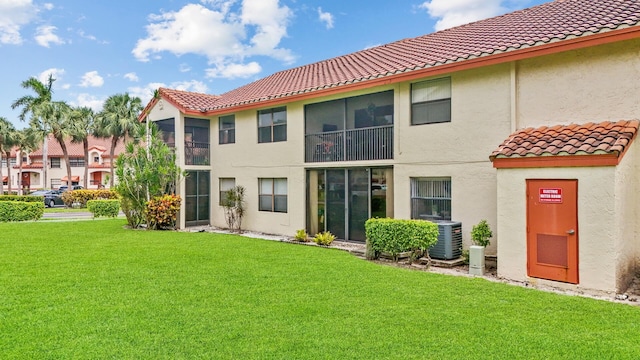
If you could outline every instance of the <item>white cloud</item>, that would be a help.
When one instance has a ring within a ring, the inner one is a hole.
[[[81,87],[100,87],[104,84],[104,80],[103,77],[99,75],[97,71],[91,71],[86,73],[82,76],[82,80],[80,84],[78,85]]]
[[[51,68],[46,70],[42,72],[37,76],[38,80],[45,84],[46,85],[48,81],[49,76],[51,75],[56,81],[54,82],[54,86],[59,84],[62,79],[65,72],[65,69]]]
[[[189,91],[201,93],[208,93],[208,87],[203,82],[196,80],[192,80],[190,81],[174,82],[168,85],[164,83],[156,82],[150,83],[144,86],[130,87],[127,90],[130,95],[138,97],[142,100],[143,105],[146,105],[151,99],[154,93],[158,88],[163,87],[186,91]]]
[[[71,88],[71,84],[65,83],[66,84],[62,84],[61,87],[62,89],[67,90]]]
[[[139,77],[133,72],[129,72],[131,73],[125,73],[123,77],[128,80],[133,82],[137,82],[139,81]]]
[[[246,78],[254,75],[260,73],[262,69],[260,65],[256,62],[251,62],[247,64],[235,64],[223,65],[213,68],[206,69],[206,77],[213,78],[224,78],[228,79],[241,78]]]
[[[191,67],[187,64],[185,63],[183,63],[179,65],[179,71],[182,72],[187,72],[191,71]]]
[[[49,48],[51,43],[59,45],[66,43],[59,36],[54,33],[57,29],[57,27],[49,25],[45,25],[43,26],[39,26],[36,31],[35,39],[38,44],[44,47]]]
[[[334,27],[334,18],[332,14],[328,12],[323,12],[320,6],[317,10],[318,12],[319,20],[325,23],[327,29],[330,29]]]
[[[50,3],[45,3],[42,5],[44,9],[48,10],[52,10],[54,8],[54,4]]]
[[[430,16],[434,18],[439,18],[435,25],[437,31],[464,24],[498,15],[507,12],[509,9],[501,4],[505,1],[503,0],[433,0],[426,1],[418,7],[426,9]]]
[[[20,44],[23,40],[21,36],[20,31],[23,26],[28,24],[36,18],[37,8],[32,2],[32,0],[0,0],[0,44]]]
[[[105,99],[100,99],[92,95],[84,93],[80,93],[76,98],[76,99],[69,102],[71,106],[78,107],[88,107],[94,110],[94,112],[98,112],[102,110]]]
[[[225,69],[237,74],[245,74],[261,67],[254,61],[246,63],[245,59],[255,56],[268,56],[291,64],[295,59],[290,50],[278,47],[282,38],[286,36],[288,26],[293,13],[288,7],[280,5],[278,0],[201,0],[202,4],[188,4],[178,11],[149,16],[149,24],[146,28],[148,37],[138,40],[132,52],[135,58],[144,62],[157,58],[165,51],[178,56],[185,54],[198,54],[206,57],[216,76],[223,76]]]

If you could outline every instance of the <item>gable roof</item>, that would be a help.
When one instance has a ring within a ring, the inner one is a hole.
[[[616,162],[607,165],[616,165],[629,147],[637,134],[640,121],[635,120],[613,122],[609,121],[597,123],[559,125],[550,127],[528,128],[517,131],[510,135],[489,157],[495,163],[502,159],[527,160],[543,157],[582,157],[581,161],[587,159],[586,155],[604,155],[608,159]],[[528,166],[514,166],[518,167],[530,167]],[[503,161],[503,165],[508,163]]]
[[[104,158],[110,158],[111,138],[100,138],[92,136],[89,136],[89,148],[104,149],[103,151],[107,151],[101,156]],[[50,133],[49,133],[47,147],[47,157],[63,157],[63,152],[60,145]],[[65,141],[69,157],[84,157],[83,143],[75,143],[69,139]],[[121,138],[116,146],[114,154],[116,156],[123,152],[125,148],[124,142]],[[43,153],[41,147],[28,154],[32,158],[42,158]],[[12,156],[16,156],[13,152]]]
[[[414,38],[406,39],[307,65],[281,71],[218,96],[194,93],[161,88],[159,94],[185,113],[199,113],[207,115],[232,111],[238,108],[265,106],[308,96],[312,93],[317,96],[330,91],[344,91],[408,80],[452,71],[456,65],[483,66],[488,58],[495,63],[514,60],[506,55],[519,55],[523,58],[615,41],[640,37],[640,0],[557,0],[541,5]],[[147,110],[156,103],[158,99],[154,99],[147,105]]]

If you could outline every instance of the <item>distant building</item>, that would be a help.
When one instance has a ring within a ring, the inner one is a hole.
[[[41,148],[27,154],[21,154],[18,148],[13,148],[7,165],[7,158],[3,154],[1,166],[2,170],[4,190],[11,184],[12,190],[16,191],[21,187],[26,190],[31,191],[48,188],[56,189],[67,182],[66,164],[60,144],[50,135],[47,144],[47,184],[43,180],[43,152]],[[90,136],[89,141],[88,174],[87,189],[97,189],[109,186],[110,166],[112,160],[110,157],[111,139],[103,139]],[[84,174],[85,164],[83,143],[74,143],[68,140],[66,146],[68,151],[72,174],[72,185],[84,185]],[[116,158],[124,149],[124,143],[120,140],[115,150]],[[22,172],[20,173],[20,161],[22,161]],[[11,168],[9,173],[8,164]]]

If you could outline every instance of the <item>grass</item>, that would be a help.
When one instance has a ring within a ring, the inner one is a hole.
[[[578,359],[601,358],[632,359],[640,357],[640,308],[590,299],[553,294],[476,279],[449,276],[379,265],[356,258],[342,251],[216,234],[137,231],[123,229],[124,220],[16,223],[0,225],[0,358],[141,358],[158,359],[203,358],[244,359],[332,359],[515,358],[530,359],[573,358]]]

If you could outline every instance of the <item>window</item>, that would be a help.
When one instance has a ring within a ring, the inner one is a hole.
[[[70,158],[69,161],[71,167],[84,167],[85,165],[85,163],[84,158]]]
[[[439,220],[451,220],[451,178],[448,177],[444,178],[411,178],[411,215],[413,219],[421,219],[434,221]]]
[[[282,107],[271,109],[258,111],[258,143],[278,142],[287,140],[286,111],[286,107]]]
[[[51,168],[60,168],[61,166],[61,159],[59,158],[50,158]]]
[[[451,122],[451,78],[446,78],[436,79],[412,84],[411,93],[412,108],[411,111],[411,125],[434,123]]]
[[[235,178],[220,178],[219,181],[219,190],[220,194],[219,205],[223,207],[227,194],[228,191],[235,187]]]
[[[95,163],[99,163],[100,161],[100,157],[98,156],[94,156],[93,158],[93,162]]]
[[[273,179],[259,179],[259,210],[262,211],[280,212],[287,213],[287,178],[275,178]]]
[[[235,115],[229,115],[227,116],[223,116],[219,118],[219,144],[231,144],[235,143]]]
[[[17,162],[16,163],[16,158],[10,158],[10,166],[16,166]]]

